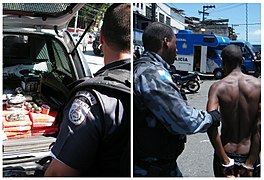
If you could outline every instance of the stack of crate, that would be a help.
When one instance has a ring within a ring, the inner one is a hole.
[[[32,122],[32,127],[31,131],[33,136],[42,135],[54,134],[58,129],[55,123],[55,119],[57,114],[57,112],[51,112],[48,114],[37,113],[29,112],[29,116]]]
[[[27,110],[25,108],[18,111],[10,111],[5,109],[5,107],[3,108],[2,119],[2,129],[8,139],[19,138],[23,138],[33,136],[44,135],[48,135],[56,133],[58,129],[55,123],[55,119],[57,114],[57,111],[50,111],[49,114],[37,113],[31,112]],[[20,118],[16,118],[17,115]]]
[[[22,138],[31,136],[31,130],[32,122],[29,117],[30,116],[26,114],[26,111],[22,111],[25,113],[19,112],[10,112],[10,110],[7,114],[4,110],[3,112],[2,121],[2,126],[4,133],[5,131],[6,136],[8,139],[13,138]],[[19,120],[12,120],[12,119],[17,116],[21,116]],[[21,118],[22,117],[24,118]]]

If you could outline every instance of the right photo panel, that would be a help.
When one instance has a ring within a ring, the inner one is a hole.
[[[133,3],[133,122],[133,177],[260,177],[261,127],[261,3],[215,3]]]

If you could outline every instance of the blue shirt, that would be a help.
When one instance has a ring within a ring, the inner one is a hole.
[[[134,93],[137,98],[140,102],[140,108],[145,108],[149,110],[154,116],[146,119],[148,126],[155,126],[156,121],[160,121],[167,129],[170,133],[175,134],[192,134],[200,132],[206,132],[208,128],[212,125],[212,118],[206,111],[200,110],[190,106],[182,97],[180,92],[178,88],[172,80],[172,78],[169,72],[169,66],[158,54],[151,52],[147,52],[143,57],[147,57],[151,59],[151,61],[147,61],[138,66],[134,71],[133,79],[134,81]]]

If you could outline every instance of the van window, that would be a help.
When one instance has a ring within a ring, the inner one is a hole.
[[[27,36],[19,35],[5,35],[3,38],[3,54],[5,58],[20,59],[29,58],[29,45],[27,40],[28,38]]]
[[[250,53],[250,51],[247,46],[240,46],[241,51],[244,58],[247,59],[251,59],[252,57]]]
[[[54,55],[56,64],[57,70],[66,74],[71,77],[72,77],[71,70],[69,64],[70,64],[69,59],[69,58],[66,53],[63,49],[61,45],[57,42],[53,40],[52,39],[53,51]]]
[[[203,40],[205,43],[214,43],[215,42],[215,38],[213,37],[204,37]]]

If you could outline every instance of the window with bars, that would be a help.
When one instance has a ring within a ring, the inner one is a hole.
[[[164,23],[164,14],[160,13],[159,14],[159,22]]]
[[[171,18],[170,17],[166,17],[166,24],[170,26],[171,24]]]

